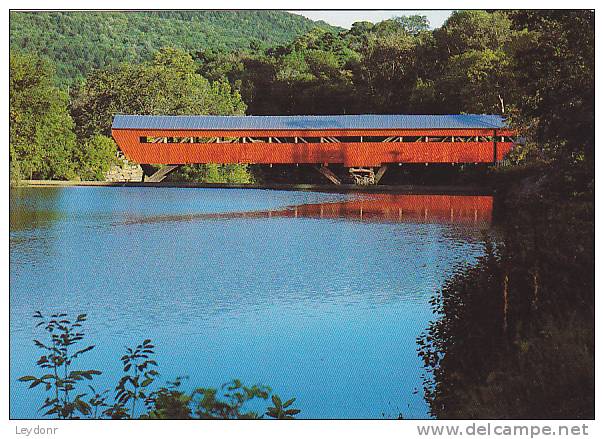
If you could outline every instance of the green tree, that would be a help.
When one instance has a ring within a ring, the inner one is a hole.
[[[192,52],[208,48],[222,51],[247,50],[252,42],[257,47],[284,44],[316,27],[333,30],[337,29],[322,22],[314,22],[300,15],[281,11],[148,11],[144,12],[102,11],[23,12],[15,11],[10,13],[10,43],[13,48],[27,50],[46,55],[57,67],[56,82],[63,86],[76,85],[93,70],[106,68],[119,63],[137,64],[151,60],[154,53],[162,47],[169,46]]]
[[[487,49],[496,50],[502,48],[511,38],[510,30],[512,24],[506,13],[501,11],[490,12],[478,10],[455,11],[447,20],[442,27],[434,31],[434,35],[437,42],[438,48],[442,55],[448,57],[458,55],[470,50],[482,50]]]
[[[404,31],[394,21],[390,25],[399,27],[397,31],[386,33],[382,35],[376,34],[370,35],[366,45],[362,50],[362,58],[356,81],[356,87],[368,96],[368,104],[372,107],[372,112],[387,113],[404,113],[407,109],[410,96],[417,77],[416,64],[414,54],[414,50],[416,46],[416,39]],[[375,27],[381,27],[382,22]]]
[[[595,32],[593,11],[519,11],[511,14],[514,26],[521,33],[513,48],[517,86],[521,92],[518,103],[519,111],[513,121],[527,133],[532,142],[539,145],[545,159],[560,158],[567,163],[588,169],[587,174],[593,174],[593,167],[595,151],[595,55]]]
[[[178,115],[193,114],[213,114],[217,115],[244,114],[245,106],[238,92],[225,81],[216,81],[212,83],[196,72],[197,66],[190,55],[180,50],[165,48],[155,54],[153,61],[135,65],[122,64],[117,67],[93,71],[76,91],[73,98],[72,113],[77,125],[78,136],[88,138],[96,134],[109,135],[114,114]]]
[[[513,32],[503,46],[512,90],[511,122],[529,137],[528,148],[519,148],[524,165],[500,169],[497,175],[499,213],[498,242],[495,248],[487,246],[486,256],[475,265],[458,270],[431,302],[438,317],[419,340],[419,352],[430,372],[426,379],[425,395],[433,414],[439,418],[512,418],[585,419],[594,417],[595,386],[594,361],[595,292],[594,223],[594,14],[590,11],[515,11],[510,14]],[[457,66],[457,86],[463,87],[461,78],[470,73],[488,71],[495,54],[502,49],[473,47],[450,57],[448,66]],[[497,71],[484,75],[485,85],[497,85]],[[480,80],[464,92],[481,89]]]
[[[439,108],[441,113],[507,113],[515,101],[515,88],[512,80],[513,68],[513,59],[509,51],[509,45],[515,34],[510,20],[505,12],[469,11],[455,11],[442,27],[433,31],[432,38],[424,37],[419,69],[423,85],[432,83],[434,87],[431,106]],[[426,90],[420,88],[414,100],[425,101],[431,96],[426,96]]]
[[[76,152],[77,163],[76,168],[77,173],[82,180],[103,180],[106,174],[109,170],[112,163],[116,162],[117,146],[111,138],[101,135],[94,135],[93,137],[85,141],[80,142],[80,146]]]
[[[429,30],[430,25],[428,20],[426,16],[418,15],[412,15],[410,16],[402,16],[394,18],[394,21],[398,23],[402,28],[403,31],[411,35],[416,35],[421,32]]]
[[[513,93],[512,73],[510,68],[511,62],[508,55],[502,50],[483,49],[485,50],[470,50],[458,55],[453,56],[449,59],[446,71],[437,81],[435,86],[439,97],[442,101],[443,108],[452,113],[464,112],[469,113],[497,113],[504,114],[506,110],[507,96]]]
[[[9,86],[10,102],[10,133],[9,137],[11,169],[19,174],[12,177],[40,179],[61,179],[75,177],[73,158],[76,148],[76,139],[73,132],[74,124],[67,110],[68,100],[66,94],[53,86],[54,70],[49,62],[35,55],[13,51],[10,55],[10,82]]]

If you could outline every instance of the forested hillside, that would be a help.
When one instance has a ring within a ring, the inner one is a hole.
[[[399,114],[509,113],[519,102],[524,84],[516,81],[518,54],[532,43],[533,34],[514,24],[519,14],[500,12],[460,11],[453,14],[441,28],[431,30],[425,16],[402,16],[376,23],[357,22],[348,30],[336,33],[314,30],[287,43],[264,50],[240,52],[206,51],[193,54],[199,63],[202,75],[210,79],[228,78],[232,85],[239,89],[250,114],[362,114],[366,113]]]
[[[90,70],[122,62],[137,63],[149,60],[154,52],[163,47],[172,47],[194,52],[209,49],[246,49],[250,47],[264,47],[288,42],[314,28],[333,29],[323,22],[314,22],[301,16],[281,11],[156,11],[152,12],[10,12],[10,42],[12,50],[19,49],[47,57],[55,64],[57,73],[56,77],[59,85],[70,85],[85,76]]]

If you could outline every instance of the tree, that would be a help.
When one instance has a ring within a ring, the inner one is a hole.
[[[431,38],[424,37],[420,46],[420,76],[423,80],[421,85],[432,83],[434,87],[432,95],[427,94],[425,88],[419,88],[414,100],[425,101],[433,97],[432,105],[438,108],[440,113],[507,113],[515,97],[515,88],[512,80],[513,64],[509,50],[509,44],[514,39],[515,33],[511,26],[511,21],[504,12],[470,11],[455,11],[441,28],[434,31]]]
[[[491,12],[476,10],[469,11],[455,11],[447,20],[441,28],[435,30],[434,33],[439,49],[444,56],[452,56],[459,55],[469,50],[480,50],[489,49],[494,50],[501,49],[505,43],[510,40],[511,21],[505,12]]]
[[[316,27],[336,30],[324,22],[314,22],[300,15],[281,11],[260,10],[256,11],[199,11],[97,11],[30,12],[14,11],[10,13],[10,41],[11,47],[45,54],[56,66],[58,74],[56,80],[61,86],[76,85],[95,69],[102,69],[120,62],[135,64],[150,61],[154,53],[162,47],[169,46],[192,52],[207,48],[224,51],[247,49],[252,44],[256,47],[267,45],[287,44],[295,38]]]
[[[502,50],[483,49],[485,50],[470,50],[462,54],[453,56],[449,59],[446,71],[436,84],[437,92],[442,100],[442,109],[450,113],[497,113],[504,114],[506,110],[506,96],[512,93],[511,86],[512,86],[509,56]]]
[[[402,16],[394,18],[394,21],[398,23],[401,27],[403,31],[411,35],[416,35],[421,32],[429,30],[430,25],[428,20],[426,16],[418,15],[412,15],[410,16]]]
[[[226,81],[216,81],[212,83],[196,72],[197,66],[190,55],[180,50],[166,48],[156,53],[152,62],[135,65],[122,64],[118,66],[92,72],[81,87],[74,93],[72,113],[77,125],[78,134],[83,138],[89,138],[97,134],[109,135],[114,114],[176,115],[195,114],[213,114],[217,115],[244,114],[245,106],[238,92],[233,90]]]
[[[546,158],[560,158],[568,162],[580,161],[589,168],[593,167],[595,140],[595,107],[594,96],[595,84],[594,15],[592,11],[524,11],[511,14],[514,26],[521,34],[513,48],[517,86],[522,92],[518,103],[519,113],[513,121],[523,128],[535,143],[539,144]],[[589,174],[594,174],[590,168]]]
[[[76,155],[77,161],[77,173],[82,180],[104,180],[106,174],[109,170],[112,163],[116,160],[117,146],[111,138],[101,135],[95,135],[90,139],[81,143],[82,147],[78,148]]]
[[[362,59],[358,76],[355,81],[357,88],[363,90],[367,96],[369,104],[373,112],[386,113],[401,113],[406,111],[411,92],[417,78],[415,59],[413,55],[416,42],[414,37],[401,30],[396,32],[380,35],[373,34],[369,36],[366,46],[362,49]]]
[[[74,177],[73,155],[76,148],[76,139],[73,132],[74,124],[67,110],[67,95],[53,86],[54,69],[49,62],[33,54],[10,52],[10,134],[9,138],[11,169],[16,174],[13,178],[61,179]]]

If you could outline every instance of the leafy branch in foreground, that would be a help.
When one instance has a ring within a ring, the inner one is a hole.
[[[287,409],[295,402],[295,398],[291,398],[291,399],[283,403],[277,395],[272,396],[273,407],[269,407],[266,414],[271,418],[280,419],[293,419],[296,414],[300,413],[300,409]]]
[[[48,372],[39,377],[33,376],[24,376],[18,379],[23,382],[30,382],[30,389],[44,384],[45,390],[49,393],[39,410],[46,410],[45,416],[54,414],[61,419],[74,419],[82,415],[91,415],[91,406],[81,398],[86,394],[80,393],[73,394],[76,390],[76,384],[84,379],[92,380],[93,376],[102,374],[97,370],[72,370],[73,361],[84,353],[93,349],[94,345],[87,346],[81,349],[74,350],[77,343],[83,340],[84,334],[80,329],[86,320],[86,314],[79,314],[74,321],[68,320],[66,313],[52,314],[48,319],[37,310],[33,317],[40,320],[36,327],[43,327],[50,339],[44,343],[38,340],[34,340],[35,345],[45,352],[38,360],[37,365],[42,369]]]
[[[295,398],[282,403],[279,396],[272,394],[269,387],[261,385],[245,386],[241,381],[236,379],[224,384],[219,388],[197,388],[189,394],[179,389],[184,378],[180,377],[154,390],[150,390],[158,375],[157,363],[152,357],[155,353],[152,341],[148,338],[134,348],[126,348],[126,354],[121,357],[124,375],[118,380],[113,401],[109,401],[109,390],[97,391],[92,385],[88,385],[89,392],[76,392],[76,384],[84,379],[92,380],[94,375],[102,374],[97,370],[71,370],[72,362],[84,353],[94,349],[94,344],[75,351],[73,345],[83,340],[85,334],[79,329],[87,317],[81,313],[73,322],[64,314],[52,314],[48,320],[39,311],[33,316],[41,321],[36,326],[43,326],[50,336],[50,341],[45,344],[38,340],[34,340],[35,345],[47,352],[36,362],[39,367],[50,372],[39,376],[22,376],[18,381],[31,382],[29,387],[33,388],[42,384],[49,393],[41,407],[47,411],[42,416],[55,416],[59,419],[76,419],[83,416],[93,419],[105,418],[117,419],[259,419],[265,416],[277,419],[293,419],[301,410],[291,408]],[[274,403],[264,413],[248,410],[245,405],[252,400],[269,400]]]
[[[154,353],[153,346],[150,339],[147,339],[133,349],[127,347],[127,354],[120,358],[124,365],[123,371],[128,372],[132,369],[132,375],[124,375],[120,380],[116,388],[116,393],[117,402],[124,405],[131,401],[131,417],[134,419],[137,400],[144,400],[148,397],[145,389],[152,383],[158,374],[157,370],[151,368],[151,366],[157,366],[157,362],[148,357]]]

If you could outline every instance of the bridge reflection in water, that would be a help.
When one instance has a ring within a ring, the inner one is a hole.
[[[131,218],[125,223],[149,223],[175,221],[208,220],[247,218],[302,218],[325,219],[342,219],[369,222],[408,222],[490,224],[492,216],[493,202],[493,196],[475,195],[387,194],[363,194],[343,201],[297,205],[285,207],[281,209],[237,212],[186,214],[182,215],[166,215],[136,219]]]
[[[491,219],[493,202],[493,196],[428,195],[382,194],[376,194],[365,198],[332,203],[307,204],[288,208],[284,210],[267,213],[273,216],[313,218],[341,218],[374,222],[472,222],[489,223]]]

